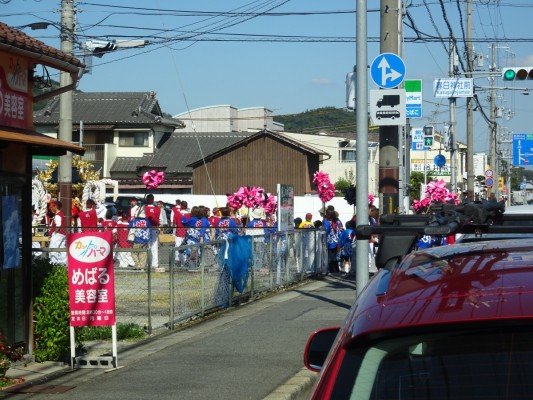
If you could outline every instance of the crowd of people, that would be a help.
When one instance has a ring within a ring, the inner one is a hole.
[[[241,217],[238,210],[228,206],[211,209],[201,205],[189,208],[187,201],[176,200],[168,218],[161,202],[154,202],[154,194],[148,194],[141,205],[137,197],[130,198],[130,207],[126,210],[117,210],[117,215],[103,205],[98,205],[91,199],[87,200],[84,208],[73,215],[72,232],[86,232],[111,230],[115,247],[120,250],[115,253],[117,268],[145,269],[150,254],[150,268],[159,269],[159,233],[164,228],[173,235],[176,247],[206,243],[213,240],[224,240],[233,235],[245,234],[254,236],[256,253],[261,253],[260,247],[265,245],[268,235],[277,231],[275,216],[266,214],[263,208],[248,210],[246,217]],[[307,213],[304,220],[299,218],[295,219],[295,229],[324,229],[326,237],[328,273],[354,273],[351,264],[355,235],[356,216],[344,224],[340,221],[337,211],[331,205],[320,211],[320,218],[313,221],[312,213]],[[61,201],[50,201],[49,206],[50,213],[47,222],[49,229],[49,246],[53,249],[66,247],[66,223]],[[198,257],[199,246],[192,246],[184,251],[176,251],[176,261],[194,260]],[[66,252],[50,252],[50,261],[55,264],[66,264]],[[377,207],[371,206],[369,210],[369,223],[378,224]],[[369,243],[369,257],[373,257],[378,239],[372,239]],[[142,249],[131,251],[127,249]]]

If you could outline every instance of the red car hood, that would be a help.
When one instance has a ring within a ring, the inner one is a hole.
[[[428,326],[449,323],[511,319],[533,319],[533,239],[481,242],[439,247],[412,253],[405,257],[399,266],[391,271],[381,270],[369,283],[362,294],[357,300],[347,321],[352,337],[376,333],[383,333],[388,330],[424,325]]]

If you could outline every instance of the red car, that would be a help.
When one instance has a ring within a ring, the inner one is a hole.
[[[380,263],[380,269],[357,298],[342,326],[320,330],[311,335],[305,351],[304,362],[309,369],[320,373],[311,399],[401,400],[462,399],[533,399],[533,238],[498,240],[493,237],[490,241],[481,241],[437,247],[401,255],[393,250]],[[508,233],[512,231],[531,232],[532,216],[524,216],[522,226],[504,223],[500,226],[487,226],[475,232]]]

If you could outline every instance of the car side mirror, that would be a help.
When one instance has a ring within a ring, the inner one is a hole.
[[[323,366],[330,350],[341,327],[330,327],[332,328],[327,328],[316,331],[309,337],[304,354],[304,364],[310,371],[319,372]]]

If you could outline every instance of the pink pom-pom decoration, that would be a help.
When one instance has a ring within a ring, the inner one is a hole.
[[[457,194],[451,192],[446,188],[446,184],[444,180],[439,180],[437,181],[432,181],[427,184],[425,193],[426,197],[420,201],[414,200],[413,204],[413,208],[415,212],[419,213],[423,213],[428,211],[432,204],[443,203],[452,203],[458,205],[460,201]]]
[[[321,171],[317,171],[314,175],[313,182],[317,187],[318,195],[322,202],[325,203],[331,200],[335,195],[335,186],[330,182],[329,175]]]
[[[277,206],[277,201],[275,196],[266,193],[264,189],[260,187],[250,186],[240,187],[234,194],[227,194],[227,206],[232,208],[239,209],[244,206],[249,209],[263,208],[267,214],[271,214],[275,213]]]
[[[144,173],[142,178],[143,182],[147,189],[154,189],[158,188],[160,184],[164,182],[164,172],[160,171],[152,170]]]

